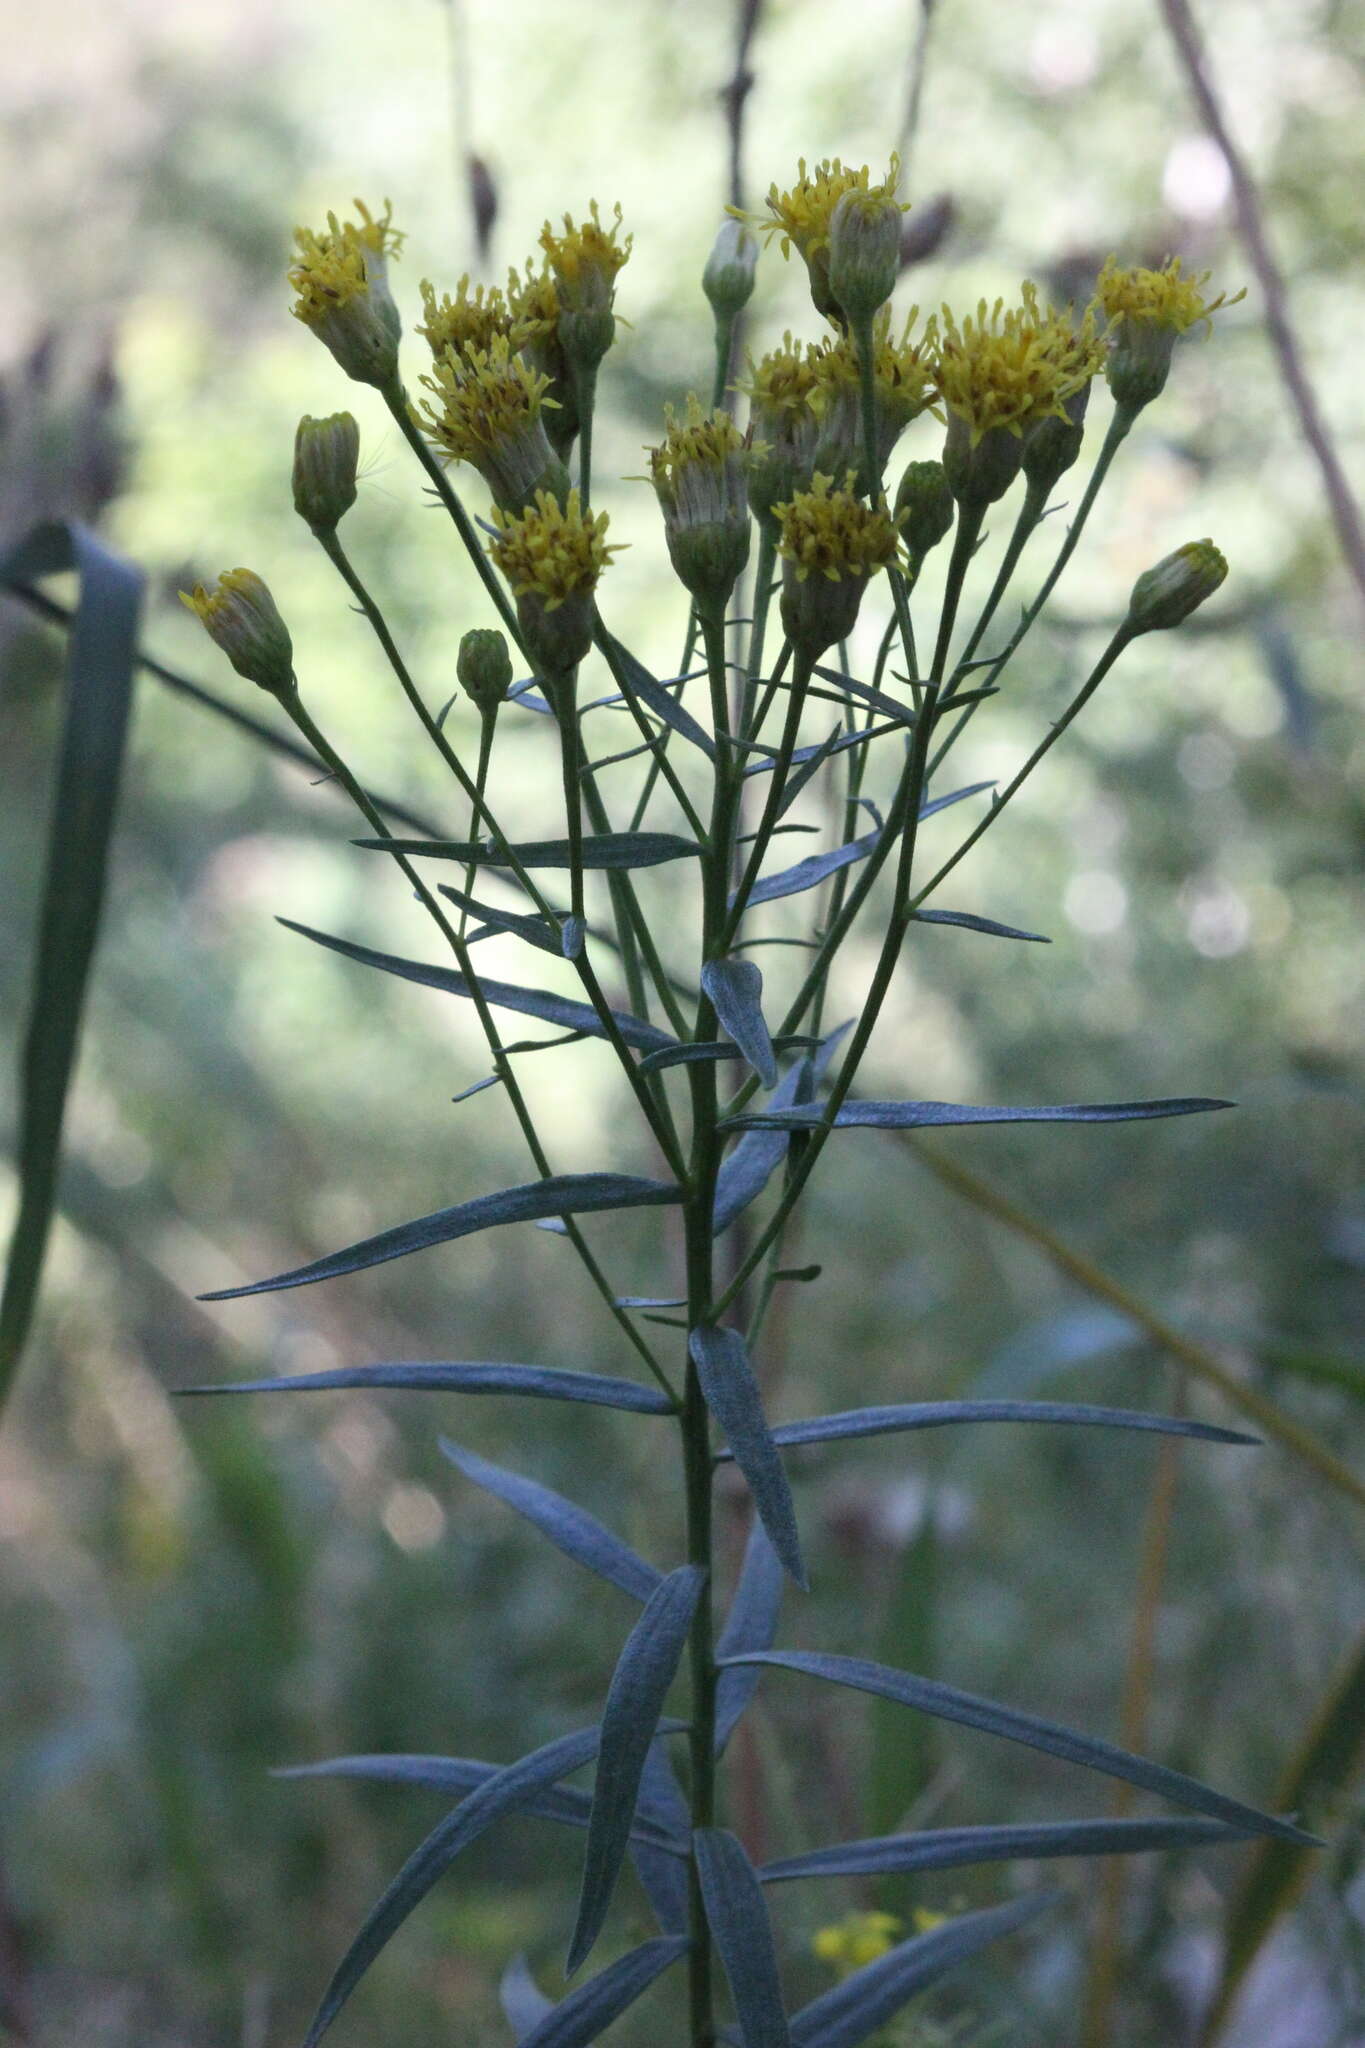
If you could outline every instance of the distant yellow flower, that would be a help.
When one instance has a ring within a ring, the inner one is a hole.
[[[1225,294],[1206,300],[1203,291],[1210,273],[1185,276],[1180,258],[1170,258],[1159,271],[1138,267],[1120,269],[1112,255],[1103,267],[1096,285],[1096,302],[1109,321],[1109,356],[1105,372],[1116,402],[1136,411],[1159,395],[1167,380],[1175,341],[1202,321],[1211,330],[1212,313],[1245,297],[1245,290],[1228,299]]]
[[[591,594],[617,545],[605,542],[610,519],[606,512],[584,515],[577,489],[573,489],[563,505],[548,492],[538,492],[534,505],[515,515],[493,511],[499,534],[488,542],[488,551],[517,595],[535,595],[549,612],[576,597]]]
[[[224,651],[237,673],[279,696],[294,689],[292,641],[267,584],[257,574],[243,567],[223,573],[212,590],[198,583],[191,592],[180,591],[181,602],[197,616],[212,640]]]
[[[618,203],[611,226],[603,229],[597,201],[593,201],[587,219],[576,226],[567,213],[562,234],[547,221],[538,239],[547,259],[559,304],[558,337],[567,357],[578,370],[591,372],[605,355],[614,338],[615,320],[613,310],[616,276],[631,254],[633,236],[617,241],[623,211]]]
[[[344,370],[355,379],[382,387],[396,380],[400,319],[387,283],[387,259],[398,252],[405,237],[391,226],[391,205],[386,201],[383,217],[376,219],[362,201],[354,201],[359,220],[342,222],[330,213],[326,232],[295,229],[296,256],[288,274],[297,296],[291,312],[323,340]]]
[[[427,340],[434,358],[440,359],[449,348],[460,354],[472,348],[487,350],[496,338],[505,338],[514,349],[520,347],[529,333],[502,290],[496,286],[472,285],[468,274],[460,278],[454,298],[447,293],[438,300],[434,286],[424,279],[420,287],[426,319],[418,324],[418,330]]]
[[[548,441],[542,416],[549,380],[513,353],[506,335],[495,335],[487,349],[470,348],[461,354],[449,349],[420,380],[435,400],[422,400],[413,413],[427,434],[451,460],[464,460],[479,470],[501,508],[515,511],[530,503],[538,490],[548,489],[560,494],[567,489],[567,477]]]
[[[767,215],[742,216],[771,240],[777,238],[785,258],[794,246],[806,265],[817,311],[839,321],[843,312],[830,283],[830,235],[835,212],[846,195],[856,195],[859,212],[875,220],[892,210],[898,214],[906,209],[895,197],[900,168],[899,158],[893,155],[886,178],[874,184],[869,167],[844,166],[840,159],[823,160],[809,172],[804,158],[798,162],[799,177],[786,192],[773,183],[766,199]]]
[[[820,1928],[812,1940],[812,1950],[817,1959],[830,1965],[844,1978],[889,1952],[903,1930],[903,1922],[896,1916],[883,1912],[851,1912],[843,1921]]]

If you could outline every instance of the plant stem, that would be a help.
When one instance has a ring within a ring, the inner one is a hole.
[[[444,472],[410,413],[406,394],[400,385],[382,393],[391,414],[425,471],[437,496],[451,517],[474,566],[508,633],[518,647],[522,647],[520,631],[514,610],[493,569],[473,524]]]
[[[773,764],[763,811],[752,840],[747,861],[726,917],[720,942],[722,952],[732,940],[740,922],[778,819],[798,737],[806,690],[812,673],[812,663],[804,656],[796,659],[789,693],[786,717],[777,756]]]
[[[951,557],[947,574],[930,679],[937,685],[942,682],[957,613],[965,581],[975,550],[987,507],[978,500],[960,501]]]
[[[853,329],[859,360],[860,398],[866,490],[875,508],[882,508],[885,502],[876,428],[874,315],[868,313],[853,321]],[[909,615],[905,583],[897,560],[888,565],[888,576],[914,702],[918,708],[921,697],[913,630]]]

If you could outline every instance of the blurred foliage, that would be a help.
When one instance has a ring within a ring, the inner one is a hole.
[[[628,1617],[440,1465],[433,1405],[347,1396],[180,1409],[167,1394],[189,1381],[393,1357],[505,1357],[613,1369],[617,1341],[544,1233],[497,1237],[322,1290],[205,1310],[192,1297],[521,1175],[496,1090],[447,1106],[481,1068],[473,1020],[436,996],[365,977],[279,931],[276,912],[401,943],[412,908],[358,855],[336,796],[146,683],[70,1132],[70,1163],[40,1336],[1,1442],[0,1989],[29,2003],[36,2042],[259,2048],[291,2039],[366,1902],[433,1817],[429,1796],[345,1784],[277,1786],[270,1764],[379,1747],[508,1758],[593,1713]],[[287,492],[295,418],[355,404],[371,470],[347,538],[436,702],[478,602],[385,422],[286,313],[287,229],[359,193],[391,196],[412,240],[396,279],[409,315],[423,274],[451,284],[474,248],[461,152],[486,157],[499,199],[490,273],[524,256],[544,215],[621,195],[639,239],[620,302],[630,322],[604,374],[596,469],[627,553],[612,574],[624,632],[670,674],[680,608],[655,616],[660,537],[638,457],[663,405],[708,377],[709,317],[696,285],[722,201],[729,0],[565,7],[243,0],[73,0],[61,20],[10,10],[0,164],[26,201],[10,224],[0,541],[39,511],[110,506],[103,530],[153,576],[147,645],[201,675],[205,651],[169,596],[179,580],[245,559],[271,577],[310,680],[375,783],[464,826]],[[1143,641],[1012,819],[963,869],[958,906],[1051,933],[1024,957],[945,928],[920,937],[878,1034],[876,1092],[1000,1100],[1226,1092],[1240,1114],[1160,1131],[954,1133],[954,1145],[1349,1455],[1360,1450],[1360,1400],[1300,1355],[1358,1371],[1365,1243],[1360,1032],[1365,784],[1356,605],[1250,300],[1207,351],[1194,344],[1126,450],[1048,631],[962,748],[963,781],[1001,773],[1055,708],[1138,571],[1196,531],[1215,535],[1235,571],[1209,629]],[[910,1619],[944,1677],[1102,1732],[1115,1726],[1150,1450],[1068,1433],[979,1431],[799,1458],[819,1611],[790,1618],[799,1639],[859,1652],[894,1633],[906,1547],[934,1516],[934,1614]],[[938,0],[912,189],[952,195],[953,224],[917,286],[927,304],[1091,273],[1105,254],[1181,253],[1241,283],[1219,160],[1198,135],[1154,9],[1135,0],[1056,0],[1025,10]],[[1161,1406],[1167,1374],[1028,1252],[917,1173],[906,1147],[871,1134],[832,1149],[800,1251],[825,1269],[787,1308],[778,1413],[994,1385]],[[1153,1753],[1255,1800],[1268,1800],[1359,1618],[1359,1527],[1282,1454],[1186,1453],[1160,1623]],[[1206,12],[1215,71],[1265,197],[1313,375],[1360,474],[1360,0],[1225,0]],[[347,2024],[374,2045],[503,2038],[493,1987],[509,1952],[559,1943],[577,1842],[524,1821],[486,1838],[386,1956]],[[747,159],[751,195],[802,155],[884,156],[901,122],[915,10],[891,1],[769,0],[754,48]],[[1347,1817],[1225,2038],[1260,2048],[1358,2040],[1365,2016],[1360,1823]],[[57,703],[55,648],[10,606],[3,611],[0,1008],[16,1041]],[[574,1491],[650,1555],[674,1554],[677,1512],[629,1422],[485,1404],[438,1416],[469,1443]],[[1134,1866],[1120,2040],[1182,2039],[1212,1981],[1236,1860],[1198,1856]],[[750,1841],[761,1784],[770,1855],[852,1831],[863,1787],[834,1756],[830,1715],[861,1729],[891,1799],[871,1713],[773,1687],[740,1767]],[[1061,1866],[1073,1904],[1019,1956],[993,1959],[907,2040],[1060,2041],[1079,2001],[1090,1876]],[[1016,1752],[939,1736],[903,1780],[944,1823],[1101,1810],[1102,1791]],[[525,1070],[560,1154],[594,1167],[610,1067],[588,1047]],[[869,1899],[786,1887],[776,1906],[797,1976],[814,1927]],[[763,331],[814,325],[794,271],[766,260],[754,309]],[[653,1292],[652,1235],[631,1224],[608,1247],[625,1288]],[[518,760],[528,809],[553,801],[553,760],[529,721]],[[947,1909],[1000,1895],[991,1874],[916,1886],[914,1905]],[[461,27],[469,74],[451,100],[451,29]],[[936,452],[926,419],[905,452]]]

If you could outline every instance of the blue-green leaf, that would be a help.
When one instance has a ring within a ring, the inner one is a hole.
[[[893,1876],[933,1869],[968,1867],[993,1862],[1078,1856],[1121,1855],[1198,1846],[1219,1846],[1250,1839],[1253,1831],[1204,1818],[1172,1820],[1084,1820],[1010,1826],[972,1826],[887,1836],[833,1846],[767,1864],[758,1873],[764,1884],[807,1878],[858,1876]]]
[[[737,1586],[715,1649],[720,1660],[746,1651],[770,1649],[775,1639],[784,1583],[783,1568],[758,1517],[752,1522]],[[746,1710],[761,1675],[758,1666],[733,1666],[721,1670],[717,1681],[715,1703],[716,1753],[723,1753],[734,1730]]]
[[[807,891],[818,886],[836,872],[867,857],[879,843],[883,831],[875,830],[828,852],[810,856],[796,864],[758,881],[747,896],[746,909],[752,909],[764,903]]]
[[[1309,1844],[1314,1840],[1292,1824],[1217,1793],[1198,1781],[1092,1737],[946,1685],[863,1660],[819,1653],[769,1651],[743,1654],[732,1662],[753,1662],[791,1669],[829,1682],[896,1701],[939,1718],[964,1725],[1121,1780],[1249,1832]]]
[[[920,909],[915,914],[915,921],[958,927],[984,934],[1037,943],[1052,943],[1046,936],[1006,925],[986,918],[963,912],[933,909]]]
[[[562,927],[540,915],[514,912],[490,905],[451,885],[439,884],[437,892],[452,901],[461,909],[483,920],[483,928],[469,934],[470,940],[496,932],[520,937],[538,949],[563,958]]]
[[[783,2003],[773,1936],[760,1882],[738,1838],[724,1829],[698,1828],[693,1836],[698,1876],[708,1921],[729,1984],[744,2048],[790,2048],[790,2035]]]
[[[1258,1438],[1189,1419],[1078,1403],[960,1400],[955,1401],[874,1406],[775,1425],[771,1432],[774,1442],[784,1447],[965,1424],[990,1423],[1025,1423],[1110,1428],[1195,1438],[1213,1442],[1247,1445],[1258,1443]],[[723,1450],[716,1455],[725,1459],[731,1454]]]
[[[689,1350],[707,1406],[721,1429],[754,1497],[755,1506],[777,1554],[788,1573],[804,1590],[807,1586],[794,1507],[785,1471],[764,1417],[760,1392],[742,1335],[736,1330],[703,1325],[690,1331]]]
[[[468,1795],[422,1842],[375,1904],[333,1976],[307,2034],[303,2048],[314,2048],[387,1942],[463,1850],[505,1812],[518,1808],[538,1791],[579,1768],[597,1753],[601,1732],[597,1726],[555,1740],[500,1771]]]
[[[551,992],[478,977],[477,988],[490,1006],[532,1016],[538,1020],[600,1038],[606,1036],[606,1027],[589,1004]],[[386,954],[336,937],[281,917],[282,926],[346,957],[417,984],[462,997],[473,997],[470,979],[455,970]],[[671,1035],[626,1013],[612,1012],[621,1035],[629,1045],[644,1051],[675,1045]],[[552,950],[559,952],[558,940]]]
[[[645,1055],[639,1063],[641,1073],[660,1071],[679,1065],[736,1060],[746,1056],[737,1044],[717,1040],[680,1043]],[[820,1042],[807,1034],[780,1035],[771,1042],[773,1052],[804,1051],[812,1048]]]
[[[644,1206],[675,1204],[682,1200],[678,1186],[635,1177],[603,1173],[550,1177],[461,1203],[387,1230],[323,1258],[263,1281],[204,1294],[200,1300],[222,1300],[299,1286],[361,1270],[487,1229],[511,1223]]]
[[[604,649],[618,679],[629,692],[645,704],[663,722],[696,747],[709,759],[715,759],[715,746],[711,737],[668,688],[651,674],[626,647],[602,628],[598,644],[607,643]]]
[[[243,1381],[192,1386],[175,1390],[181,1396],[329,1390],[363,1387],[391,1390],[457,1393],[467,1395],[506,1395],[583,1403],[631,1412],[659,1414],[672,1412],[670,1401],[660,1390],[634,1382],[598,1374],[530,1365],[483,1363],[415,1363],[401,1362]]]
[[[904,1942],[812,2002],[793,2018],[791,2029],[792,2048],[855,2048],[888,2023],[911,1997],[997,1939],[1011,1933],[1054,1903],[1056,1895],[1042,1894],[957,1917],[946,1924]]]
[[[648,1601],[661,1584],[661,1574],[586,1511],[553,1490],[488,1461],[441,1436],[439,1442],[442,1453],[470,1480],[502,1499],[542,1531],[561,1551],[640,1601]]]
[[[701,849],[696,841],[672,834],[644,832],[617,832],[585,836],[582,845],[582,866],[590,870],[617,870],[650,867],[678,859],[697,857]],[[358,839],[352,843],[364,849],[457,861],[465,865],[510,866],[493,842],[460,842],[431,839]],[[573,856],[568,839],[518,843],[510,849],[524,868],[570,868]]]
[[[835,669],[817,664],[814,673],[866,706],[906,727],[913,728],[916,714],[912,706],[902,703],[872,687]]]
[[[833,1119],[833,1128],[907,1129],[978,1124],[1032,1123],[1067,1123],[1096,1124],[1173,1117],[1235,1107],[1227,1100],[1206,1098],[1172,1098],[1137,1102],[1038,1106],[1001,1106],[965,1105],[926,1101],[845,1101]],[[824,1105],[813,1103],[778,1110],[770,1106],[723,1120],[722,1129],[746,1131],[813,1128],[826,1120]]]
[[[525,1954],[516,1957],[509,1963],[500,1980],[499,1997],[502,2008],[516,2042],[521,2043],[533,2029],[553,2013],[556,2004],[540,1990],[532,1975]]]
[[[688,1840],[691,1822],[690,1809],[680,1789],[671,1762],[662,1745],[657,1742],[650,1746],[643,1768],[629,1846],[631,1857],[662,1934],[684,1934],[690,1926],[690,1885],[686,1854],[679,1855],[679,1843]],[[658,1845],[641,1828],[641,1816],[646,1810],[666,1823],[668,1840]]]
[[[788,1141],[785,1134],[757,1131],[745,1134],[722,1162],[717,1179],[712,1231],[719,1236],[762,1193],[772,1175],[785,1158]],[[846,1023],[827,1035],[812,1058],[799,1061],[783,1075],[769,1105],[776,1109],[811,1100],[816,1084],[849,1027]]]
[[[608,2026],[632,2005],[658,1977],[685,1954],[691,1944],[683,1937],[659,1937],[630,1952],[556,2005],[551,2013],[522,2040],[522,2048],[582,2048],[598,2039]]]
[[[776,1088],[778,1077],[771,1036],[762,1009],[763,974],[756,964],[735,956],[708,961],[701,970],[701,987],[713,1005],[721,1026],[735,1042],[767,1090]]]
[[[698,1568],[684,1565],[657,1585],[623,1648],[613,1676],[601,1722],[601,1739],[577,1917],[565,1969],[571,1976],[589,1955],[603,1924],[616,1885],[634,1817],[645,1760],[688,1633],[705,1576]]]
[[[75,521],[41,524],[0,557],[0,585],[20,584],[74,568],[79,578],[79,601],[67,649],[65,709],[57,762],[19,1086],[19,1209],[7,1257],[0,1307],[0,1401],[13,1378],[29,1333],[55,1204],[65,1103],[77,1050],[89,971],[98,935],[132,693],[142,577]]]

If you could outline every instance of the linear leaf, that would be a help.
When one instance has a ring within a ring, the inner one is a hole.
[[[708,759],[714,760],[716,750],[712,738],[667,687],[652,675],[622,643],[603,629],[601,636],[608,646],[610,660],[631,693],[642,701],[661,720],[705,754]]]
[[[591,1005],[551,992],[479,977],[477,988],[491,1007],[506,1009],[591,1036],[606,1037],[606,1028]],[[474,991],[468,978],[455,970],[383,953],[310,928],[286,918],[279,919],[282,926],[346,957],[417,984],[462,997],[472,997]],[[676,1044],[671,1035],[626,1013],[612,1012],[623,1039],[637,1049],[652,1050]],[[557,939],[551,951],[560,952]]]
[[[645,868],[682,858],[697,857],[701,849],[697,842],[675,834],[642,832],[617,832],[585,836],[582,846],[582,864],[586,869],[601,870]],[[495,867],[510,866],[491,841],[460,842],[429,839],[358,839],[352,843],[366,850],[386,851]],[[522,867],[568,868],[573,864],[569,840],[548,840],[514,844],[511,849]]]
[[[978,1124],[1031,1123],[1109,1123],[1179,1116],[1235,1107],[1227,1100],[1207,1098],[1173,1098],[1134,1102],[1040,1106],[983,1106],[924,1101],[845,1101],[833,1120],[833,1128],[901,1129]],[[777,1110],[770,1106],[723,1120],[722,1128],[729,1130],[792,1129],[813,1128],[826,1120],[825,1107],[815,1103]]]
[[[708,1921],[729,1984],[744,2048],[789,2048],[791,2039],[783,2002],[771,1925],[757,1874],[737,1837],[725,1830],[706,1828],[696,1830],[693,1837],[699,1880]]]
[[[964,1400],[876,1406],[774,1425],[773,1441],[783,1447],[965,1424],[988,1423],[1026,1423],[1111,1428],[1196,1438],[1212,1442],[1247,1445],[1260,1441],[1253,1436],[1188,1419],[1086,1404],[1052,1402]],[[722,1449],[716,1457],[726,1459],[731,1453]]]
[[[601,1722],[601,1739],[576,1924],[565,1969],[571,1976],[586,1958],[600,1933],[616,1885],[634,1817],[644,1763],[685,1642],[705,1577],[697,1567],[684,1565],[657,1585],[623,1648],[612,1679]]]
[[[732,1662],[752,1662],[792,1669],[823,1680],[892,1700],[921,1711],[1048,1754],[1134,1785],[1258,1835],[1269,1835],[1312,1846],[1315,1839],[1289,1823],[1213,1791],[1190,1777],[1131,1754],[1101,1740],[940,1683],[893,1670],[870,1661],[818,1653],[769,1651],[743,1654]]]
[[[720,1235],[762,1192],[787,1153],[787,1138],[781,1134],[759,1131],[745,1134],[722,1162],[717,1179],[713,1213],[713,1234]],[[783,1075],[769,1105],[777,1109],[810,1100],[817,1083],[849,1027],[846,1023],[827,1035],[812,1058],[799,1061]]]
[[[1084,1820],[1010,1826],[974,1826],[886,1836],[833,1846],[767,1864],[758,1872],[763,1883],[778,1883],[797,1879],[854,1876],[896,1876],[925,1870],[966,1867],[992,1862],[1077,1856],[1120,1855],[1198,1846],[1219,1846],[1247,1840],[1251,1831],[1206,1818],[1170,1820]]]
[[[995,787],[992,781],[987,780],[958,788],[939,797],[930,799],[921,806],[918,816],[923,821],[972,797]]]
[[[555,2006],[552,2013],[522,2039],[522,2048],[581,2048],[598,2039],[605,2029],[635,2002],[658,1977],[685,1954],[691,1944],[683,1937],[659,1937],[630,1952]]]
[[[439,1438],[440,1451],[471,1481],[499,1497],[539,1528],[562,1552],[640,1601],[648,1601],[661,1585],[662,1575],[585,1510],[553,1490],[484,1459],[443,1437]]]
[[[915,720],[913,707],[898,701],[868,685],[850,677],[839,670],[817,664],[814,672],[824,680],[831,682],[859,702],[907,727],[913,727]]]
[[[333,1976],[307,2034],[303,2048],[314,2048],[381,1950],[462,1851],[505,1812],[516,1809],[538,1790],[579,1768],[598,1752],[601,1731],[595,1726],[555,1740],[500,1771],[469,1794],[420,1844],[375,1904]]]
[[[1050,939],[1043,935],[1006,925],[993,920],[963,912],[931,909],[921,909],[915,913],[915,921],[958,927],[984,934],[1037,943],[1050,944]]]
[[[646,1754],[629,1845],[631,1858],[662,1933],[685,1934],[690,1925],[690,1882],[685,1850],[680,1856],[679,1845],[690,1837],[691,1812],[682,1794],[670,1760],[662,1745],[655,1741]],[[668,1841],[658,1847],[641,1825],[641,1815],[646,1809],[667,1822]]]
[[[828,852],[810,856],[790,867],[760,880],[752,887],[745,908],[752,909],[764,903],[804,892],[818,886],[831,875],[867,857],[877,845],[882,835],[878,829]]]
[[[761,1522],[756,1516],[751,1526],[738,1582],[715,1651],[720,1660],[748,1651],[770,1649],[775,1639],[784,1584],[783,1568]],[[732,1666],[720,1672],[715,1690],[716,1753],[722,1753],[748,1706],[761,1675],[758,1666]]]
[[[465,1795],[497,1776],[503,1767],[482,1760],[395,1752],[348,1755],[274,1770],[270,1776],[284,1781],[335,1777]],[[677,1816],[648,1801],[643,1789],[632,1832],[632,1843],[646,1845],[684,1865],[688,1855],[688,1829],[675,1827]],[[591,1795],[575,1787],[552,1785],[531,1794],[515,1808],[520,1815],[586,1829],[591,1813]],[[659,1733],[676,1732],[686,1724],[672,1721],[659,1723]]]
[[[794,750],[791,759],[793,772],[780,804],[778,816],[785,815],[796,795],[831,756],[868,743],[893,729],[889,724],[846,732],[837,725],[825,741]],[[759,747],[764,758],[746,764],[743,772],[746,777],[774,772],[780,749],[773,747]]]
[[[678,1065],[735,1060],[746,1057],[739,1046],[728,1041],[690,1041],[665,1048],[645,1055],[639,1063],[641,1072],[661,1071]],[[806,1034],[781,1035],[770,1042],[775,1053],[810,1049],[820,1042]]]
[[[674,1185],[628,1176],[603,1173],[550,1177],[470,1200],[387,1230],[306,1265],[257,1283],[206,1293],[201,1300],[223,1300],[303,1285],[353,1272],[508,1223],[680,1202],[681,1190]]]
[[[760,1392],[742,1335],[736,1330],[703,1325],[690,1331],[688,1343],[706,1405],[723,1432],[752,1493],[757,1512],[786,1571],[805,1590],[808,1584],[802,1559],[794,1507],[785,1471],[764,1417]]]
[[[762,1008],[763,975],[756,964],[737,956],[708,961],[701,970],[701,987],[711,1002],[721,1025],[738,1046],[766,1089],[776,1088],[778,1077],[771,1036]]]
[[[525,1954],[519,1954],[509,1963],[500,1980],[499,1997],[503,2012],[517,2042],[521,2044],[533,2029],[553,2013],[556,2004],[540,1990],[531,1973]]]
[[[438,892],[452,901],[461,909],[483,920],[484,930],[470,936],[482,936],[489,931],[519,936],[538,949],[563,958],[563,945],[560,926],[539,915],[514,912],[490,905],[451,885],[438,884]]]
[[[0,555],[0,588],[75,569],[80,591],[66,659],[66,701],[59,743],[19,1084],[19,1209],[6,1260],[0,1307],[0,1402],[17,1368],[31,1325],[56,1199],[66,1096],[77,1053],[88,976],[98,936],[128,723],[143,578],[76,522],[48,522]]]
[[[912,1996],[992,1942],[1016,1930],[1056,1901],[1053,1894],[1041,1894],[957,1917],[946,1924],[904,1942],[812,2002],[793,2018],[791,2029],[793,2048],[855,2048],[887,2023]]]
[[[403,1362],[189,1387],[175,1390],[182,1396],[329,1390],[364,1387],[393,1390],[458,1393],[468,1395],[506,1395],[583,1403],[632,1412],[656,1414],[672,1412],[668,1398],[655,1388],[609,1376],[531,1365],[480,1363],[413,1363]]]

